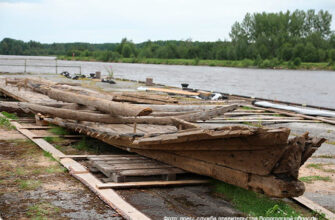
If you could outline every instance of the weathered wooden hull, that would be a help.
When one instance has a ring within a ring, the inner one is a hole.
[[[305,135],[288,140],[289,133],[289,129],[272,129],[250,128],[243,126],[224,127],[217,131],[209,130],[174,131],[169,134],[159,134],[155,137],[147,138],[140,135],[138,137],[125,134],[113,135],[108,132],[108,127],[113,128],[113,125],[107,125],[103,128],[89,123],[79,124],[72,123],[66,120],[45,118],[51,123],[61,126],[73,129],[78,132],[88,135],[125,150],[137,153],[144,156],[158,160],[191,172],[212,177],[219,180],[248,189],[263,193],[275,197],[293,197],[302,195],[305,189],[304,184],[297,179],[299,168],[305,161],[321,144],[325,140],[321,139],[312,139]],[[177,134],[178,138],[172,138],[172,136]],[[217,135],[219,130],[221,135]],[[194,135],[190,135],[191,131]]]

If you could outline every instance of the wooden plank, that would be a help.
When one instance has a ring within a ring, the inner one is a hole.
[[[178,174],[185,173],[187,172],[183,170],[178,168],[170,167],[172,168],[156,169],[149,169],[131,170],[127,170],[119,171],[118,173],[119,175],[128,176],[150,176],[159,175],[174,174]]]
[[[112,188],[116,189],[123,188],[130,188],[145,187],[164,186],[169,186],[188,185],[207,184],[211,182],[208,180],[176,180],[174,181],[158,181],[134,182],[114,183],[109,183],[97,184],[97,188],[101,189]]]
[[[149,164],[149,163],[131,164],[110,164],[106,163],[102,162],[104,163],[96,163],[96,165],[104,168],[105,169],[110,171],[111,172],[115,172],[123,170],[133,170],[150,169],[169,168],[173,166],[161,163],[160,164],[158,163],[154,164],[154,163]]]
[[[47,130],[51,128],[48,126],[24,126],[20,129],[36,130]]]
[[[95,163],[99,163],[103,162],[107,164],[133,164],[142,163],[146,162],[146,163],[150,162],[154,164],[158,164],[158,162],[153,162],[148,159],[132,159],[130,160],[126,159],[112,160],[112,161],[107,159],[105,160],[96,160],[92,161],[93,165]]]
[[[158,88],[152,87],[147,87],[146,90],[149,91],[163,92],[173,94],[185,95],[190,96],[197,96],[201,94],[198,92],[191,92],[183,90],[177,89]]]
[[[327,209],[312,201],[304,196],[299,196],[301,197],[293,197],[292,199],[305,206],[308,208],[321,214],[323,213],[327,219],[334,220],[335,218],[335,214]]]
[[[98,155],[63,155],[65,156],[61,156],[60,159],[66,158],[79,159],[87,159],[88,156],[100,156]]]
[[[34,138],[38,138],[53,137],[66,138],[70,139],[74,139],[86,137],[82,135],[46,135],[48,134],[44,135],[39,135],[35,134],[31,137]]]
[[[252,122],[265,122],[282,123],[296,122],[307,123],[320,123],[320,121],[318,120],[208,120],[206,121],[197,121],[197,123],[231,123],[235,123]]]

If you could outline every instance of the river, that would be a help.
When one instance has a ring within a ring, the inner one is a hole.
[[[101,71],[103,75],[109,74],[107,69],[112,68],[115,77],[117,77],[144,81],[148,77],[154,78],[154,82],[172,86],[176,86],[180,87],[180,83],[189,83],[190,87],[214,91],[265,98],[273,99],[312,105],[335,108],[335,71],[288,70],[252,69],[242,68],[216,67],[202,66],[163,65],[145,64],[112,63],[73,61],[57,61],[58,69],[58,73],[65,70],[78,73],[80,70],[78,66],[81,66],[82,73],[88,73],[97,71]],[[55,67],[33,67],[28,65],[39,65],[43,66],[52,65],[54,66],[56,62],[53,57],[36,57],[14,56],[0,56],[0,72],[23,72],[24,66],[3,66],[7,64],[14,65],[20,65],[25,63],[23,59],[27,59],[27,72],[40,73],[55,73]],[[60,67],[62,66],[77,66],[75,67]]]

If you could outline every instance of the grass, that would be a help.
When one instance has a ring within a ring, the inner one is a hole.
[[[59,137],[43,137],[43,139],[50,143],[52,143],[61,142],[63,139]]]
[[[332,181],[330,177],[329,176],[325,177],[319,176],[306,176],[304,177],[300,177],[299,180],[303,182],[309,183],[313,183],[315,181],[321,181],[330,182]]]
[[[256,110],[254,108],[246,106],[241,106],[240,108],[244,110]]]
[[[38,188],[41,184],[42,183],[38,180],[18,180],[19,186],[20,189],[25,190],[34,190]]]
[[[83,137],[81,140],[74,145],[72,146],[78,150],[89,151],[95,151],[94,149],[90,147],[90,143],[89,142],[86,138],[87,137]]]
[[[329,165],[331,164],[327,164],[315,163],[317,164],[311,163],[313,164],[309,164],[308,163],[307,168],[312,168],[317,169],[322,171],[331,173],[335,173],[335,170],[334,169],[330,169],[324,168],[324,166]]]
[[[245,59],[243,60],[210,60],[188,59],[171,59],[149,58],[121,58],[117,60],[109,60],[108,62],[133,63],[155,64],[178,65],[182,65],[219,66],[224,67],[253,68],[257,68],[280,69],[308,69],[329,70],[333,70],[334,67],[327,62],[311,63],[313,62],[303,62],[298,66],[292,64],[292,62],[285,61],[283,62],[274,62],[271,60],[263,60],[260,65],[256,65],[254,60]],[[97,61],[103,61],[97,59],[93,57],[80,57],[62,56],[58,56],[58,59],[69,60]],[[265,61],[269,62],[264,66]]]
[[[262,128],[263,127],[262,122],[260,119],[257,123],[247,122],[241,122],[244,124],[249,126]]]
[[[69,133],[67,129],[57,126],[54,126],[50,129],[49,130],[50,132],[56,135],[68,135]]]
[[[330,159],[335,158],[335,155],[319,155],[314,157],[319,158],[329,158]]]
[[[16,129],[15,128],[15,126],[11,125],[11,124],[8,118],[0,116],[0,127],[3,128],[10,130]]]
[[[46,151],[44,151],[43,154],[44,156],[49,158],[50,160],[55,161],[57,160],[52,156],[52,154]]]
[[[251,216],[276,217],[297,217],[302,215],[292,207],[286,203],[280,200],[275,200],[268,197],[264,195],[253,192],[236,186],[221,182],[215,180],[215,191],[223,195],[223,197],[230,201],[234,205],[236,209]]]
[[[49,219],[46,217],[50,216],[54,216],[58,213],[60,212],[60,208],[57,207],[49,203],[44,202],[42,203],[38,203],[28,207],[27,215],[33,219]]]
[[[55,173],[62,173],[67,171],[67,169],[63,167],[61,167],[57,165],[58,166],[50,167],[47,168],[46,167],[45,172],[50,174]]]
[[[19,118],[15,115],[17,114],[9,113],[4,111],[1,112],[2,114],[3,115],[7,118],[10,119],[17,119]]]
[[[327,141],[326,143],[333,145],[335,145],[335,141]]]
[[[15,174],[21,176],[26,174],[26,171],[21,167],[20,167],[16,169]]]

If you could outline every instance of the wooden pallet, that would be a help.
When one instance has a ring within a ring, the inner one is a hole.
[[[123,182],[136,181],[159,180],[167,180],[169,181],[176,180],[176,176],[179,174],[184,174],[187,172],[183,170],[164,163],[159,162],[142,156],[131,154],[123,154],[119,155],[110,155],[88,156],[89,163],[91,166],[91,171],[99,171],[104,174],[107,178],[102,179],[106,182]]]

